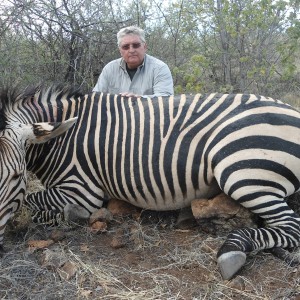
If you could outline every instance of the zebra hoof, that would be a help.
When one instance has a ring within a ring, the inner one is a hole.
[[[80,206],[76,204],[72,204],[68,203],[64,208],[64,217],[65,221],[77,223],[80,223],[88,220],[90,216],[90,214],[87,210]]]
[[[226,280],[230,280],[243,265],[245,264],[246,260],[246,255],[244,252],[240,251],[230,251],[219,256],[217,260],[218,261],[218,265],[223,279]]]

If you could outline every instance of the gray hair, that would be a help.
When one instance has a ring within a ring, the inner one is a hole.
[[[139,36],[139,37],[144,44],[145,42],[145,34],[144,30],[136,26],[131,26],[123,28],[117,33],[117,42],[119,47],[121,43],[121,40],[125,37],[123,36],[130,35],[135,35]]]

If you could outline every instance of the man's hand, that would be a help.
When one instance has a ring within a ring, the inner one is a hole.
[[[142,96],[129,92],[124,92],[119,94],[122,96],[125,97],[140,97]]]

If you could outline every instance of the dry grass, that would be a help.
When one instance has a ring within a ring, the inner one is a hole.
[[[267,300],[271,299],[300,300],[300,268],[292,268],[268,253],[262,252],[249,256],[246,265],[234,279],[228,282],[222,281],[216,263],[216,252],[224,240],[224,236],[213,236],[202,233],[197,227],[186,230],[175,229],[173,217],[158,218],[154,220],[142,219],[138,221],[128,218],[110,224],[106,233],[92,235],[87,226],[67,227],[60,228],[66,236],[64,240],[55,243],[46,249],[32,250],[26,245],[29,240],[49,239],[52,230],[28,222],[28,216],[25,212],[15,228],[10,228],[6,234],[5,244],[8,251],[0,261],[0,299],[114,299],[130,300],[183,299],[262,299]],[[111,240],[122,231],[124,244],[119,248],[112,248]],[[63,269],[69,263],[75,271],[63,273]]]

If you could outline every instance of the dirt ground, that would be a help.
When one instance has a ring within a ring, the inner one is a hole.
[[[245,267],[230,281],[222,281],[216,262],[216,253],[226,236],[226,232],[217,236],[202,232],[198,226],[187,226],[181,229],[176,226],[176,213],[163,213],[145,212],[140,216],[118,217],[111,221],[103,232],[94,233],[87,224],[77,225],[62,224],[54,229],[32,223],[26,211],[22,211],[5,233],[5,242],[6,254],[0,259],[0,299],[7,299],[108,299],[235,299],[283,299],[300,300],[300,267],[291,267],[268,252],[261,252],[249,255]],[[300,256],[300,250],[294,254]]]

